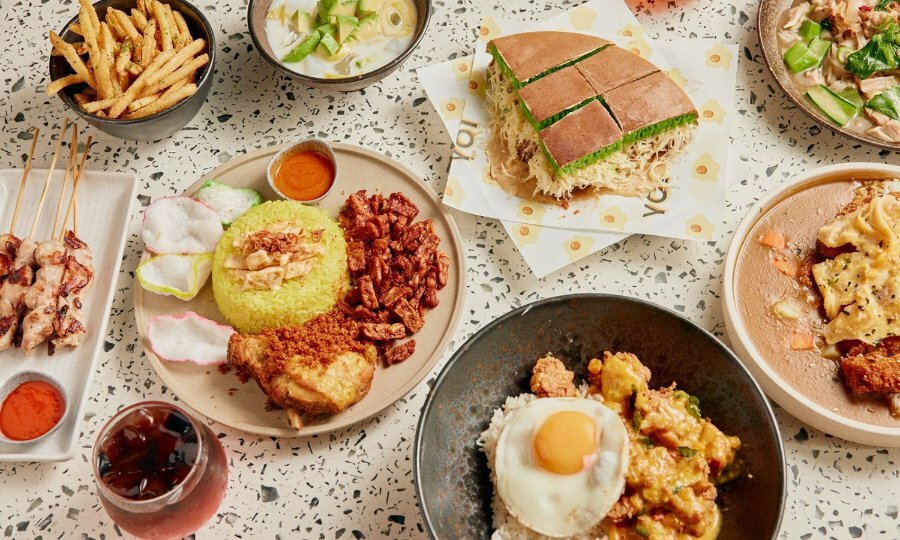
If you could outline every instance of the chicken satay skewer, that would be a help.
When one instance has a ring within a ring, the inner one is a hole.
[[[89,247],[77,237],[77,213],[73,210],[77,200],[77,192],[85,166],[85,160],[92,140],[89,136],[81,164],[75,176],[69,207],[72,211],[73,223],[73,230],[65,230],[65,226],[68,222],[69,210],[63,221],[61,238],[66,246],[67,253],[64,276],[57,297],[57,307],[53,324],[53,330],[56,335],[49,343],[49,354],[53,354],[57,348],[69,346],[77,347],[86,331],[81,310],[82,306],[81,297],[91,285],[93,278],[92,258]]]
[[[22,324],[20,317],[26,295],[33,285],[35,274],[33,266],[36,266],[35,255],[37,244],[33,239],[37,223],[42,212],[43,202],[49,187],[69,123],[66,117],[62,127],[37,211],[30,236],[22,240],[17,251],[14,264],[15,269],[0,289],[0,351],[7,349],[12,346],[17,333]]]
[[[57,227],[61,216],[60,214],[63,207],[63,202],[65,198],[66,189],[70,175],[74,176],[77,172],[77,161],[78,155],[77,151],[78,137],[78,129],[73,129],[70,145],[69,156],[66,165],[65,173],[58,200],[56,210],[54,213],[54,221],[51,231],[50,238],[55,238]],[[66,227],[63,223],[63,229]]]
[[[5,234],[0,235],[0,284],[2,284],[6,276],[15,270],[14,263],[18,247],[21,242],[19,238],[14,235],[15,227],[21,206],[21,201],[30,172],[33,158],[40,131],[38,127],[34,127],[32,131],[33,132],[32,141],[21,180],[19,185],[16,202],[11,221],[9,232]]]

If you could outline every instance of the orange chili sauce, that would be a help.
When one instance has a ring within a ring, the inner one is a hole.
[[[59,390],[49,383],[42,381],[29,381],[20,385],[9,394],[0,407],[0,432],[10,440],[23,441],[34,439],[50,431],[61,419],[65,410],[64,400]]]
[[[334,182],[335,178],[334,166],[328,158],[314,151],[299,151],[290,154],[279,164],[274,176],[274,182],[279,191],[288,198],[299,201],[308,201],[316,199],[325,194]]]

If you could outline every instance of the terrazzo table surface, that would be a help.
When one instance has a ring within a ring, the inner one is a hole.
[[[180,192],[206,171],[250,150],[310,136],[362,144],[397,158],[442,192],[452,147],[411,69],[469,54],[485,2],[437,0],[429,33],[403,70],[361,93],[331,95],[287,81],[254,52],[245,22],[246,2],[198,0],[216,30],[219,46],[215,83],[209,100],[193,123],[170,139],[152,143],[117,140],[96,131],[90,168],[134,173],[140,180],[139,199],[120,275],[105,348],[98,363],[75,459],[59,464],[0,464],[0,536],[20,538],[113,538],[122,536],[98,504],[88,459],[97,428],[121,406],[145,399],[175,399],[149,367],[134,328],[132,277],[140,255],[137,214],[149,200]],[[733,184],[728,194],[725,236],[716,242],[699,243],[635,236],[538,281],[530,272],[497,222],[454,212],[465,244],[468,288],[462,321],[450,348],[454,350],[472,333],[509,309],[537,299],[572,292],[602,291],[644,298],[680,312],[721,337],[724,331],[720,299],[724,253],[737,222],[764,192],[809,167],[848,161],[900,162],[899,155],[862,146],[819,127],[790,105],[764,67],[756,36],[756,3],[745,1],[686,0],[656,6],[637,0],[631,4],[650,33],[663,37],[714,37],[740,43],[737,102],[740,117],[733,131]],[[417,416],[433,376],[384,413],[366,423],[328,435],[304,439],[259,438],[213,423],[230,458],[229,489],[220,510],[197,538],[426,538],[412,483],[412,447]],[[864,447],[827,436],[776,409],[786,449],[789,486],[782,538],[899,538],[900,451]],[[65,111],[59,100],[46,98],[47,28],[59,28],[76,12],[76,1],[0,0],[0,168],[23,166],[30,125],[57,132]],[[496,9],[499,16],[537,20],[580,3],[509,0]],[[45,136],[34,166],[44,167],[50,159]]]

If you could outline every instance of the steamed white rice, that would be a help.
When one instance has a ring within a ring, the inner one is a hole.
[[[502,407],[494,410],[489,427],[477,438],[477,444],[487,457],[493,489],[491,506],[492,506],[494,532],[491,540],[541,540],[549,538],[528,528],[509,512],[498,494],[494,469],[496,446],[503,429],[514,416],[518,410],[537,398],[534,394],[525,393],[520,395],[507,397],[506,401]],[[580,535],[567,537],[571,540],[604,540],[608,538],[605,527],[602,523],[592,530]],[[586,389],[583,385],[579,390],[579,397],[594,399],[586,394]]]

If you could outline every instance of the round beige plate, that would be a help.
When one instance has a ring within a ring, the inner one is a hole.
[[[464,255],[457,227],[432,190],[410,170],[378,153],[353,145],[334,143],[333,147],[338,161],[338,176],[335,189],[317,206],[336,218],[348,195],[360,189],[387,194],[398,191],[410,198],[420,209],[419,219],[432,219],[441,241],[440,248],[451,257],[451,269],[447,286],[439,292],[440,305],[426,313],[426,325],[416,336],[416,353],[402,363],[386,368],[378,366],[370,392],[362,400],[344,411],[297,430],[290,428],[283,410],[266,411],[266,397],[253,380],[243,385],[233,373],[221,374],[216,367],[205,368],[193,364],[164,362],[150,351],[146,337],[146,324],[151,317],[159,315],[178,315],[190,310],[217,321],[227,323],[218,310],[213,298],[211,280],[195,298],[188,302],[148,292],[135,280],[135,315],[141,342],[155,371],[174,394],[193,410],[222,424],[251,433],[274,436],[306,436],[336,430],[374,416],[413,389],[431,370],[444,351],[457,325],[464,299],[465,277]],[[274,146],[234,159],[212,171],[185,191],[185,195],[193,195],[207,179],[214,179],[232,186],[254,188],[267,200],[277,198],[266,182],[266,168],[269,161],[283,146]]]

